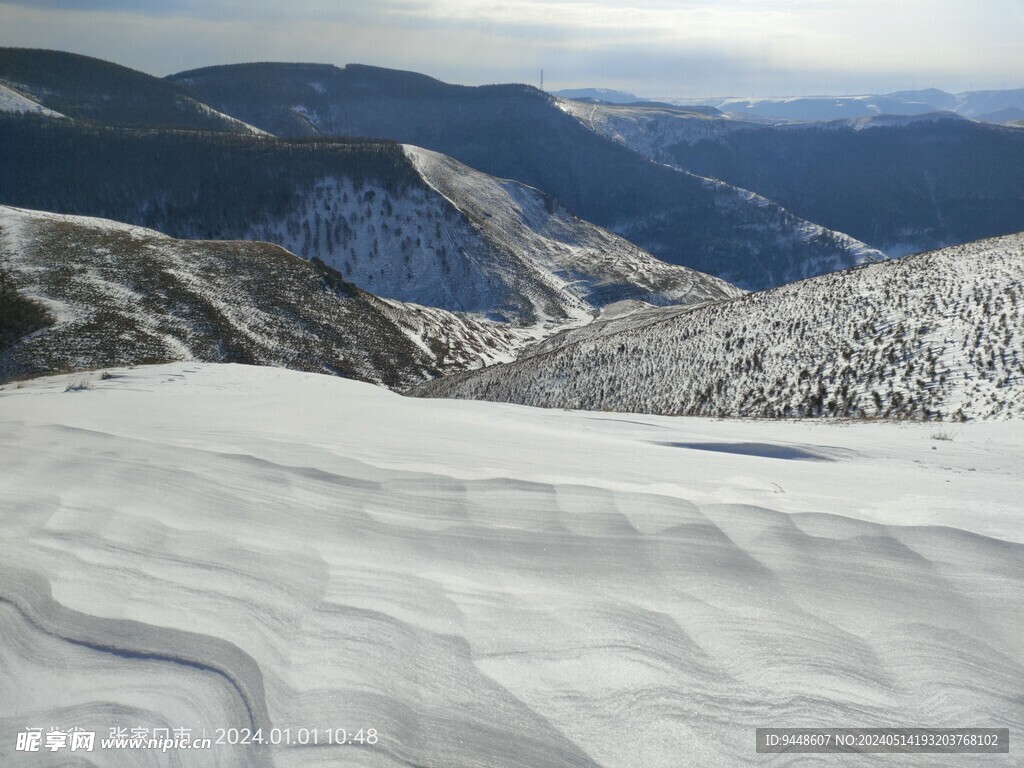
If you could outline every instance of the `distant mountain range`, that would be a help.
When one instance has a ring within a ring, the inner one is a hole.
[[[708,272],[747,289],[762,288],[881,257],[861,243],[794,216],[771,201],[751,196],[748,192],[657,164],[588,128],[562,110],[555,98],[527,85],[469,87],[450,85],[418,74],[357,65],[343,67],[270,63],[212,67],[182,73],[169,78],[218,110],[279,136],[374,136],[432,149],[494,176],[516,180],[546,192],[578,216],[620,234],[661,259]]]
[[[672,100],[679,105],[700,104],[710,106],[740,118],[749,117],[791,121],[826,121],[885,115],[915,115],[938,111],[948,111],[979,121],[1002,123],[1024,118],[1024,88],[1008,90],[992,90],[970,91],[954,94],[937,89],[915,90],[872,95],[769,98],[723,98],[699,100]]]
[[[848,234],[893,256],[1024,230],[1024,130],[975,122],[949,112],[904,116],[879,115],[817,123],[770,126],[737,119],[698,114],[676,107],[593,105],[566,100],[562,107],[585,125],[655,160],[727,181],[778,202],[797,215]]]
[[[605,88],[569,88],[549,92],[555,96],[566,99],[585,100],[619,104],[627,104],[645,101],[646,100],[628,92]]]
[[[856,116],[824,123],[772,124],[763,117],[742,120],[709,107],[561,99],[527,86],[456,87],[419,74],[356,65],[256,64],[214,67],[159,79],[99,60],[57,52],[2,48],[0,55],[0,242],[0,377],[10,377],[119,364],[191,359],[247,362],[334,373],[398,389],[553,406],[712,415],[962,418],[1021,415],[1021,236],[1010,236],[887,263],[887,256],[1024,229],[1024,129],[983,124],[951,112]],[[996,96],[957,99],[963,112],[1000,105]]]
[[[648,309],[613,307],[595,324],[551,338],[514,362],[436,381],[418,390],[424,395],[504,401],[542,407],[682,415],[776,417],[832,416],[862,418],[954,419],[1024,417],[1024,235],[1012,235],[840,272],[705,307]]]

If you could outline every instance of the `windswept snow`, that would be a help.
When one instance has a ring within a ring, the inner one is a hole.
[[[1023,447],[1019,425],[993,422],[957,426],[950,440],[935,440],[935,425],[736,422],[537,410],[489,403],[406,399],[367,384],[270,368],[178,364],[121,371],[78,391],[64,391],[82,375],[0,386],[0,670],[0,765],[54,765],[51,754],[14,753],[15,734],[30,727],[84,728],[105,737],[112,728],[187,728],[214,736],[217,728],[319,729],[321,746],[216,747],[168,754],[96,749],[87,759],[96,768],[148,765],[398,768],[402,766],[646,768],[843,765],[976,766],[978,756],[862,755],[823,760],[754,754],[754,728],[765,726],[979,725],[1010,728],[1012,745],[1024,738],[1020,682],[1024,677],[1024,538],[1021,523]],[[326,729],[377,729],[377,745],[323,746]],[[1019,765],[1015,752],[983,757],[986,767]]]

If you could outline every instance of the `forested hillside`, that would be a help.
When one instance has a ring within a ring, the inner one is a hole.
[[[556,337],[514,363],[436,382],[422,389],[428,395],[505,401],[544,407],[708,416],[946,419],[1022,417],[1024,407],[1024,235],[1011,235],[827,275],[706,307],[651,310],[578,331],[568,331],[562,345]]]

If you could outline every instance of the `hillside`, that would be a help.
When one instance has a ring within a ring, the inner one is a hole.
[[[252,134],[263,133],[256,128],[216,111],[173,83],[107,61],[60,51],[18,48],[0,48],[0,111],[26,111],[25,107],[5,106],[4,93],[12,92],[31,104],[40,106],[29,111],[58,114],[90,124],[125,127],[177,129]]]
[[[473,87],[450,85],[419,74],[355,65],[343,67],[267,63],[214,67],[182,73],[169,78],[220,110],[280,136],[368,136],[384,138],[441,152],[485,173],[522,182],[554,197],[576,215],[619,234],[663,260],[713,274],[746,289],[758,289],[864,262],[880,256],[848,237],[800,219],[774,203],[741,190],[655,163],[585,126],[558,107],[558,99],[522,84]]]
[[[96,129],[24,116],[0,118],[0,159],[6,171],[0,180],[0,202],[35,209],[109,218],[155,229],[176,237],[208,239],[252,239],[272,242],[302,256],[320,258],[362,288],[381,296],[452,310],[481,313],[517,323],[563,322],[589,316],[597,305],[632,297],[658,304],[702,301],[736,295],[734,287],[683,267],[664,264],[619,237],[581,221],[536,190],[484,176],[448,159],[388,142],[345,140],[280,140],[213,134]]]
[[[432,383],[419,391],[430,396],[495,400],[547,407],[668,414],[766,417],[837,416],[862,418],[950,419],[1023,417],[1024,400],[1024,235],[1013,235],[840,272],[703,308],[647,311],[631,324],[629,315],[548,342],[533,356],[523,356],[516,362]]]
[[[730,121],[716,121],[704,136],[658,136],[625,134],[632,145],[659,160],[750,189],[781,204],[793,213],[844,232],[893,256],[1022,231],[1024,226],[1024,132],[1017,128],[977,123],[948,113],[910,117],[875,116],[824,124],[748,127],[738,131]]]
[[[66,371],[183,360],[247,363],[334,374],[401,389],[441,373],[512,358],[513,350],[531,338],[525,332],[464,315],[379,299],[349,284],[323,263],[303,260],[277,246],[256,242],[177,241],[156,232],[105,220],[56,215],[0,206],[0,380]]]
[[[521,264],[519,272],[538,274],[538,280],[547,278],[560,292],[578,296],[590,309],[625,299],[639,300],[653,304],[694,304],[731,298],[742,292],[724,281],[687,268],[662,262],[614,234],[576,218],[558,201],[534,189],[513,181],[501,180],[476,171],[442,154],[409,146],[404,149],[425,182],[454,206],[496,250],[513,255]]]
[[[0,113],[8,113],[21,114],[25,113],[34,114],[55,118],[61,118],[65,116],[43,106],[39,103],[10,87],[0,82]]]
[[[662,104],[619,104],[597,103],[562,98],[556,103],[561,110],[574,117],[591,130],[626,146],[653,160],[663,163],[662,149],[678,144],[693,143],[705,139],[712,139],[734,131],[758,127],[756,123],[726,116],[716,110],[697,107],[679,107]]]

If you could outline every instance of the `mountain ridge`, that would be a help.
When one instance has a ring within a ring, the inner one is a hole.
[[[559,109],[556,98],[528,85],[455,86],[416,74],[357,65],[311,71],[289,65],[227,65],[172,77],[217,109],[278,135],[376,136],[437,151],[495,177],[513,179],[543,191],[562,202],[574,215],[617,233],[663,260],[714,274],[745,289],[759,289],[862,260],[846,240],[821,227],[811,239],[803,234],[812,225],[772,202],[752,202],[747,191],[708,183],[707,179],[656,163],[593,131]]]
[[[358,379],[400,390],[442,373],[513,358],[515,349],[533,338],[523,330],[440,309],[381,299],[357,288],[320,261],[303,259],[267,242],[177,240],[152,230],[112,221],[0,206],[0,288],[6,285],[28,306],[20,314],[32,324],[18,326],[9,338],[0,332],[0,378],[26,377],[86,369],[186,360],[268,365]]]
[[[236,135],[124,131],[16,116],[0,118],[0,159],[7,170],[0,182],[0,202],[32,209],[109,218],[155,229],[176,237],[216,240],[248,239],[272,242],[303,256],[320,258],[361,287],[380,296],[451,310],[481,313],[515,323],[562,322],[592,311],[591,301],[605,303],[626,298],[641,298],[658,304],[692,300],[686,294],[699,285],[699,301],[733,296],[734,287],[683,267],[663,264],[626,241],[576,218],[537,191],[489,177],[450,161],[449,173],[470,179],[458,205],[436,193],[401,145],[381,140],[269,139]],[[494,227],[490,220],[508,220],[509,211],[543,211],[533,228],[519,221],[514,239]],[[491,200],[503,210],[480,210],[477,198]]]
[[[263,131],[217,111],[171,82],[97,58],[53,50],[24,48],[0,48],[0,86],[5,86],[38,103],[44,110],[87,123],[117,127],[207,130],[258,135]]]
[[[590,105],[564,100],[560,107],[582,123],[650,159],[724,181],[775,201],[793,214],[851,236],[894,257],[1024,230],[1024,182],[1016,169],[1024,163],[1024,134],[1019,129],[977,122],[950,112],[929,112],[908,116],[875,115],[822,122],[763,125],[726,117],[704,116],[646,106]]]

